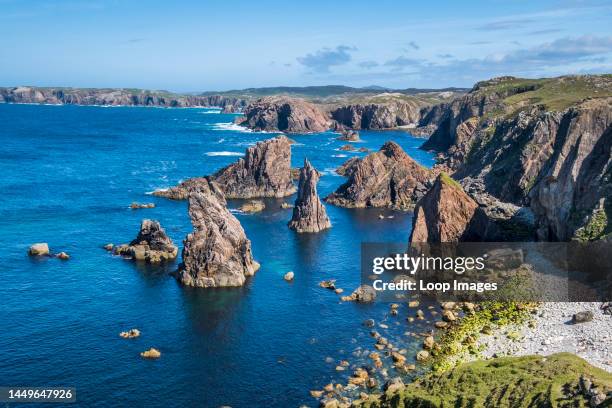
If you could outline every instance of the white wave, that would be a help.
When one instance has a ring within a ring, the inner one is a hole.
[[[235,131],[247,133],[251,133],[253,131],[252,130],[232,122],[223,122],[219,123],[211,124],[211,128],[217,130],[231,131]]]
[[[222,138],[220,140],[219,139],[217,143],[222,143],[226,141],[224,140],[226,139]]]
[[[339,173],[338,175],[335,168],[325,168],[324,170],[320,172],[321,174],[326,176],[330,175],[332,176],[336,176],[340,177]]]
[[[201,112],[199,113],[201,114],[220,114],[221,112],[221,110],[205,110]]]
[[[204,154],[207,156],[242,156],[245,154],[241,152],[220,151],[217,152],[208,152]]]
[[[156,192],[165,192],[169,190],[168,186],[163,188],[157,188],[152,191],[145,192],[146,195],[151,195],[155,193]]]
[[[342,158],[347,157],[349,157],[345,154],[334,154],[336,155],[332,155],[332,157]]]

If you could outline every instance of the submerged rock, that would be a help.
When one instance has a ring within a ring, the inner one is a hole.
[[[130,208],[134,210],[137,209],[144,209],[155,208],[155,204],[153,203],[144,203],[132,202],[130,206]]]
[[[126,339],[136,338],[140,336],[140,331],[137,329],[130,329],[129,331],[125,331],[120,333],[119,336]]]
[[[239,221],[227,208],[223,193],[216,183],[206,181],[190,191],[189,200],[189,215],[195,230],[185,238],[182,256],[183,262],[179,268],[177,276],[181,283],[188,286],[205,287],[240,286],[245,283],[246,277],[254,275],[259,266],[253,259],[251,251],[251,243],[248,239]]]
[[[132,242],[114,248],[114,253],[122,256],[149,263],[159,263],[173,260],[177,257],[178,249],[174,244],[172,240],[168,237],[158,221],[146,219],[141,222],[140,230],[137,237]]]
[[[330,221],[325,209],[318,196],[316,186],[319,179],[319,174],[306,158],[302,170],[301,168],[297,197],[296,199],[292,218],[288,225],[292,229],[298,232],[317,232],[331,227]]]
[[[295,187],[292,182],[291,173],[291,151],[289,139],[285,136],[280,136],[275,138],[259,142],[254,146],[249,147],[246,151],[245,156],[234,163],[220,170],[209,178],[214,181],[220,186],[226,198],[285,197],[295,193]]]
[[[345,163],[347,169],[348,181],[342,185],[333,193],[326,198],[327,202],[344,207],[389,207],[403,209],[412,208],[416,202],[426,192],[426,186],[431,176],[431,171],[421,166],[404,152],[398,144],[390,141],[385,143],[378,152],[372,153],[364,158],[349,164]]]
[[[49,248],[47,243],[36,243],[32,245],[31,245],[27,253],[31,256],[48,256],[50,253]]]
[[[294,272],[290,271],[286,273],[283,278],[284,278],[285,281],[293,281],[294,277]]]
[[[280,131],[292,133],[301,133],[322,132],[328,130],[330,126],[330,121],[326,114],[315,105],[302,99],[292,98],[281,96],[271,96],[262,98],[248,105],[244,111],[246,118],[241,124],[255,130],[262,131]]]
[[[337,138],[338,140],[354,142],[357,142],[361,140],[358,132],[354,130],[350,130],[342,128],[340,131],[341,135]]]
[[[67,253],[63,251],[56,255],[56,256],[58,259],[65,260],[69,260],[70,258],[70,257]]]

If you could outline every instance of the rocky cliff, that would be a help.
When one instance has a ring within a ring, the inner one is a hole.
[[[279,96],[272,96],[259,99],[249,104],[244,110],[245,118],[241,125],[245,126],[258,131],[279,131],[291,133],[303,133],[322,132],[330,129],[330,121],[326,114],[316,105],[302,99]]]
[[[327,197],[326,201],[332,204],[345,207],[388,207],[402,209],[412,208],[418,199],[424,194],[427,189],[426,185],[432,176],[429,170],[421,166],[406,154],[397,143],[389,141],[385,143],[378,152],[372,153],[357,162],[351,163],[347,168],[348,181]]]
[[[204,181],[189,190],[189,213],[194,229],[185,239],[182,255],[183,261],[177,273],[178,280],[186,286],[205,287],[241,286],[245,283],[246,277],[254,275],[259,266],[253,259],[251,249],[251,243],[248,239],[240,223],[229,211],[226,207],[226,201],[220,188],[213,182]]]
[[[297,196],[293,210],[292,218],[288,225],[292,229],[298,232],[317,232],[331,227],[331,223],[324,207],[319,198],[317,191],[317,183],[319,179],[319,174],[306,158],[304,164],[300,171],[300,175]]]
[[[478,83],[470,93],[452,103],[439,106],[431,110],[421,123],[424,127],[433,125],[436,129],[424,147],[439,151],[442,165],[473,194],[487,194],[502,202],[527,209],[534,214],[538,240],[596,239],[609,234],[612,230],[607,221],[612,214],[610,178],[612,162],[612,76],[592,76],[566,77],[538,80],[528,80],[506,77]]]
[[[196,95],[181,95],[163,91],[153,91],[133,89],[106,89],[84,88],[48,88],[26,87],[13,87],[11,88],[0,88],[0,103],[20,103],[53,104],[96,105],[129,106],[191,107],[218,107],[225,108],[231,106],[231,110],[241,110],[247,104],[247,100],[239,98],[217,95],[200,96]]]

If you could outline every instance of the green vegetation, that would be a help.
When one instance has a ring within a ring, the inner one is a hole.
[[[612,374],[592,366],[577,356],[567,353],[560,353],[546,357],[536,356],[514,357],[505,357],[467,363],[441,374],[434,373],[384,397],[372,397],[358,406],[370,408],[389,407],[395,408],[414,407],[467,407],[511,407],[515,408],[528,407],[589,407],[590,398],[581,385],[581,377],[589,380],[598,393],[607,394],[612,388]],[[605,403],[601,406],[609,406]]]
[[[600,239],[606,235],[609,231],[609,226],[608,215],[606,209],[600,208],[595,211],[590,218],[587,224],[583,227],[577,230],[575,235],[578,240],[586,242],[589,241],[594,241]]]
[[[548,110],[561,111],[586,99],[612,96],[612,75],[604,75],[594,76],[569,76],[556,78],[538,79],[531,79],[511,78],[501,81],[489,81],[481,83],[479,91],[488,94],[495,93],[504,97],[503,101],[506,106],[506,112],[518,113],[522,107],[530,105],[542,105]]]
[[[482,351],[477,345],[477,340],[481,333],[489,333],[494,326],[501,327],[513,324],[520,324],[528,319],[536,304],[531,304],[516,302],[490,301],[479,303],[480,308],[472,313],[462,317],[458,325],[453,326],[442,335],[438,342],[438,347],[433,353],[434,358],[432,367],[434,372],[442,372],[450,369],[459,362],[464,361],[471,355],[477,355]]]
[[[461,185],[455,180],[446,173],[442,171],[439,175],[440,181],[444,184],[457,188],[463,191],[463,189]]]

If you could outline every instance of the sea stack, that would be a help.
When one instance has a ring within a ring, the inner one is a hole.
[[[174,187],[154,191],[152,195],[177,200],[186,200],[191,189],[200,185],[206,185],[210,181],[216,182],[226,198],[235,198],[244,199],[266,197],[272,197],[279,198],[288,196],[295,193],[296,189],[292,182],[291,163],[291,142],[285,135],[262,141],[247,149],[244,157],[218,171],[213,176],[190,178]]]
[[[189,191],[189,215],[195,230],[184,239],[184,248],[182,253],[183,263],[179,266],[178,279],[183,285],[198,287],[212,287],[241,286],[245,283],[247,275],[252,277],[260,265],[253,260],[250,243],[238,219],[232,215],[226,206],[226,201],[222,191],[216,183],[209,181],[203,181]]]
[[[399,209],[411,209],[419,198],[424,195],[431,172],[420,165],[406,154],[396,142],[388,141],[382,146],[380,150],[346,166],[348,181],[327,197],[326,201],[332,204],[344,207],[362,208],[367,207],[387,207]]]
[[[457,242],[466,239],[470,232],[470,226],[473,222],[477,213],[478,205],[463,189],[460,184],[445,173],[440,173],[433,186],[418,202],[414,212],[413,224],[410,243],[426,243]]]
[[[174,260],[178,253],[178,248],[174,245],[172,240],[168,237],[158,221],[146,219],[141,222],[140,231],[135,239],[128,244],[121,245],[113,249],[114,253],[140,261],[154,264]]]
[[[317,191],[317,183],[319,179],[319,174],[307,159],[305,159],[303,168],[300,170],[300,174],[297,197],[294,205],[292,218],[288,225],[292,229],[300,233],[307,232],[317,232],[332,227],[324,206],[319,199]]]
[[[246,150],[245,156],[234,163],[220,170],[209,178],[218,184],[227,198],[236,198],[275,197],[279,198],[293,194],[295,190],[291,176],[291,149],[289,139],[285,136],[281,136],[260,142]]]

